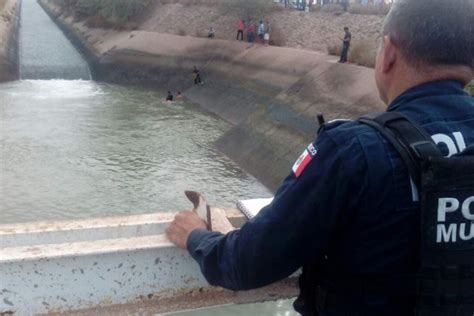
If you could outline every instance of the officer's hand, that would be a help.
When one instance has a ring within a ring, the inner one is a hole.
[[[170,241],[180,248],[187,249],[187,241],[192,231],[196,229],[207,229],[206,224],[196,213],[189,211],[182,211],[176,214],[174,219],[170,225],[166,230],[166,234]]]

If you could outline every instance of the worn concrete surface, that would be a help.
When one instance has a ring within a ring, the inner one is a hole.
[[[176,248],[163,234],[174,214],[159,213],[118,217],[70,221],[43,222],[0,225],[0,314],[14,312],[18,315],[28,315],[42,313],[64,313],[76,315],[128,315],[132,314],[151,315],[162,312],[231,303],[243,303],[293,297],[296,293],[295,279],[286,280],[260,290],[239,293],[212,287],[204,280],[198,266],[186,251]],[[232,221],[243,220],[243,215],[233,210],[217,209]],[[211,213],[216,209],[211,207]]]

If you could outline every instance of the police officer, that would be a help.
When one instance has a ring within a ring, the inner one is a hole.
[[[304,315],[412,316],[416,298],[397,276],[416,272],[420,223],[419,214],[418,191],[398,153],[378,131],[356,121],[327,123],[320,131],[316,140],[306,149],[276,193],[274,201],[240,229],[224,235],[206,230],[205,224],[193,213],[186,211],[178,213],[167,231],[168,236],[176,245],[187,250],[200,266],[202,272],[209,283],[234,290],[245,290],[260,287],[287,277],[303,266],[304,272],[300,280],[301,294],[294,307]],[[474,144],[474,100],[462,90],[472,80],[474,64],[474,0],[400,0],[394,3],[384,25],[382,42],[378,51],[375,72],[375,76],[381,99],[388,105],[387,110],[402,113],[425,128],[444,155],[451,156]]]

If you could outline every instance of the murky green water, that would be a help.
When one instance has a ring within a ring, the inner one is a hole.
[[[213,142],[230,127],[227,123],[200,110],[197,106],[184,103],[163,103],[163,96],[155,92],[87,81],[73,81],[54,80],[50,81],[19,81],[0,85],[0,201],[1,223],[23,221],[82,218],[121,214],[176,211],[191,206],[182,193],[187,189],[199,190],[215,205],[230,206],[239,198],[268,196],[269,192],[252,177],[244,172],[214,148]]]

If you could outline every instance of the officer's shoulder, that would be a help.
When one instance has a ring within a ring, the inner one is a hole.
[[[359,135],[367,133],[374,133],[374,130],[367,125],[363,124],[356,120],[344,119],[339,119],[325,123],[320,129],[318,133],[320,137],[328,136],[336,142],[344,142],[352,139],[356,139]]]

